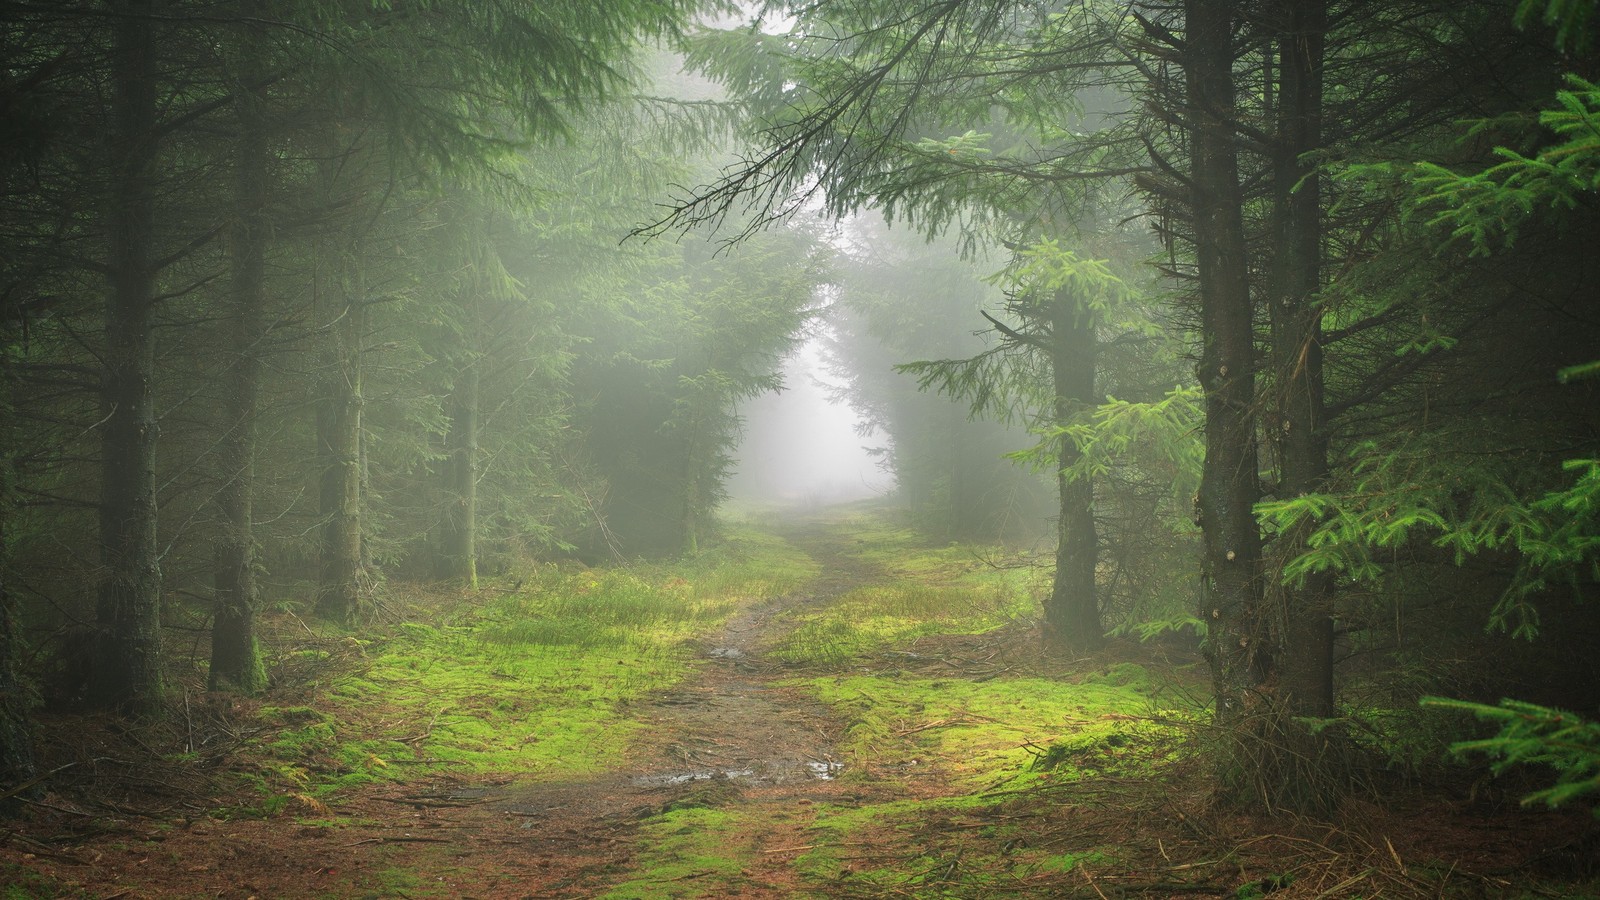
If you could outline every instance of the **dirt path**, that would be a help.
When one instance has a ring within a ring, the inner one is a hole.
[[[762,647],[781,612],[828,601],[879,576],[874,570],[843,554],[841,541],[820,525],[799,527],[785,536],[819,562],[823,573],[805,589],[737,614],[722,633],[699,650],[705,662],[694,677],[653,701],[645,716],[654,734],[633,770],[582,784],[506,786],[481,795],[501,816],[519,820],[515,827],[523,839],[517,853],[490,852],[498,863],[524,866],[539,875],[502,894],[490,892],[480,896],[589,897],[622,879],[634,866],[638,823],[663,810],[695,805],[760,804],[783,810],[802,810],[814,802],[848,802],[860,793],[836,780],[844,768],[832,750],[841,725],[823,707],[794,690],[775,684],[791,674],[763,656]],[[789,896],[794,886],[782,848],[802,845],[805,816],[753,817],[768,824],[767,832],[745,836],[757,852],[758,862],[742,871],[739,897]]]
[[[102,837],[63,846],[13,833],[0,843],[0,860],[39,873],[55,885],[74,884],[94,898],[374,898],[401,897],[590,898],[633,880],[621,895],[792,897],[798,887],[789,864],[805,837],[811,804],[879,800],[836,778],[843,771],[833,749],[842,726],[820,705],[778,683],[791,674],[763,655],[763,645],[787,609],[823,603],[880,575],[845,553],[847,541],[820,524],[800,525],[786,536],[820,563],[821,574],[804,590],[744,611],[697,651],[703,661],[691,678],[633,712],[651,726],[646,741],[630,750],[626,767],[584,782],[532,784],[495,776],[463,778],[444,775],[343,794],[332,809],[299,811],[334,823],[298,826],[285,818],[212,820],[199,804],[191,820],[107,819]],[[736,873],[710,873],[668,858],[651,836],[665,811],[697,807],[754,810],[752,829],[740,835],[740,855],[751,862]],[[671,872],[652,885],[648,872]],[[63,896],[51,888],[39,896]]]

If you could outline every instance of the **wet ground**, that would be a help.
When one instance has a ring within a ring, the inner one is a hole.
[[[833,750],[842,725],[824,707],[779,682],[796,674],[764,656],[763,647],[783,611],[827,602],[845,592],[873,582],[879,575],[862,563],[843,554],[836,538],[818,526],[787,535],[822,565],[823,573],[804,590],[742,612],[698,651],[704,662],[694,677],[652,701],[644,718],[652,727],[636,769],[587,783],[554,785],[503,785],[482,795],[501,815],[518,820],[518,831],[530,838],[531,867],[550,876],[539,885],[524,884],[525,897],[591,897],[628,864],[632,847],[620,839],[651,815],[682,803],[716,805],[736,797],[743,804],[765,804],[784,809],[802,809],[817,802],[846,803],[865,797],[836,781],[845,769]],[[800,825],[773,821],[770,834],[749,835],[766,864],[747,871],[740,896],[788,896],[794,885],[783,848],[805,843]],[[591,835],[612,835],[613,845],[580,838]],[[574,853],[573,839],[585,844],[586,853]]]
[[[96,790],[93,816],[55,794],[34,805],[35,819],[0,829],[0,896],[52,898],[485,898],[675,898],[1084,897],[1262,896],[1291,898],[1593,896],[1594,822],[1585,810],[1534,814],[1509,802],[1485,811],[1446,797],[1350,797],[1333,822],[1258,821],[1210,803],[1205,772],[1180,763],[1158,781],[1107,775],[1021,792],[995,790],[991,806],[929,804],[884,825],[852,829],[843,843],[826,825],[859,806],[954,793],[941,766],[905,772],[854,752],[847,770],[837,749],[849,725],[787,683],[798,675],[765,652],[790,610],[823,603],[885,576],[851,555],[858,543],[817,523],[786,535],[822,567],[806,589],[742,612],[695,650],[701,661],[691,678],[629,710],[648,730],[615,749],[617,768],[589,779],[543,784],[504,775],[438,775],[344,791],[331,809],[299,794],[295,806],[265,818],[213,818],[237,799],[200,793],[235,780],[193,775],[191,785],[160,784],[168,805],[140,810],[154,772],[193,772],[194,762],[157,769],[136,754],[115,720],[75,720],[72,739],[95,750],[88,765],[118,772],[117,790]],[[1084,661],[1043,656],[1034,632],[1007,628],[992,635],[957,636],[894,653],[893,667],[953,681],[985,682],[1013,670],[1061,680],[1110,669],[1126,654],[1156,651],[1123,646]],[[805,855],[823,844],[836,868],[819,870]],[[262,762],[217,756],[245,776]],[[1523,883],[1548,877],[1554,890],[1515,891]],[[946,719],[910,726],[908,733],[953,723]],[[1038,865],[1046,855],[1072,865]]]
[[[696,650],[702,661],[691,677],[633,712],[650,726],[627,750],[629,767],[583,781],[535,784],[493,775],[465,778],[445,775],[347,792],[331,810],[305,797],[307,824],[296,825],[293,818],[218,820],[205,814],[221,800],[195,797],[193,818],[166,820],[135,815],[106,821],[102,837],[58,843],[15,832],[4,835],[0,874],[39,872],[38,893],[17,896],[80,896],[107,899],[184,897],[243,898],[356,897],[592,898],[640,873],[642,852],[652,852],[640,831],[672,809],[738,805],[757,826],[740,836],[748,864],[726,888],[699,881],[682,887],[700,896],[789,897],[799,890],[789,862],[805,843],[811,805],[885,800],[837,778],[844,771],[833,749],[842,725],[823,707],[780,682],[796,674],[766,657],[762,647],[784,610],[827,601],[879,575],[843,553],[841,540],[817,524],[788,536],[820,563],[823,573],[804,590],[744,611]],[[60,885],[79,885],[82,894],[59,894]]]

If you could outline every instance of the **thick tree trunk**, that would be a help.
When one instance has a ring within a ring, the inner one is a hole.
[[[1326,17],[1325,0],[1291,0],[1276,7],[1279,51],[1278,142],[1274,150],[1274,253],[1269,268],[1273,366],[1275,378],[1279,469],[1278,495],[1289,498],[1321,489],[1328,470],[1328,444],[1323,409],[1321,310],[1316,295],[1320,287],[1321,233],[1320,178],[1305,156],[1321,148],[1322,60]],[[1333,715],[1331,576],[1315,575],[1298,588],[1283,588],[1282,690],[1289,709],[1296,716],[1329,717]],[[1304,550],[1304,533],[1282,535],[1273,550],[1283,562]]]
[[[1185,0],[1184,62],[1190,147],[1192,204],[1203,348],[1196,375],[1204,390],[1206,447],[1198,505],[1203,538],[1201,617],[1209,624],[1206,654],[1212,671],[1218,722],[1229,725],[1243,717],[1250,691],[1265,679],[1271,668],[1261,608],[1261,540],[1253,509],[1259,493],[1255,436],[1253,328],[1237,157],[1232,126],[1234,103],[1231,0]]]
[[[320,618],[352,626],[362,611],[365,570],[363,514],[365,460],[363,442],[363,359],[367,311],[363,243],[374,219],[360,214],[355,220],[335,215],[319,247],[314,303],[320,334],[316,406],[317,462],[319,474],[319,508],[322,521],[319,579],[315,612]],[[354,201],[348,184],[354,180],[357,192],[367,182],[365,173],[371,152],[360,140],[349,145],[330,132],[318,164],[318,185],[325,208],[334,211]],[[360,111],[349,107],[344,114],[348,121],[360,121]],[[356,210],[371,210],[363,202],[353,202]]]
[[[252,503],[258,393],[265,304],[265,251],[269,228],[265,219],[269,174],[269,152],[264,114],[265,89],[246,87],[240,90],[235,102],[241,131],[236,154],[237,219],[230,237],[233,315],[229,330],[229,346],[234,356],[225,398],[225,433],[217,448],[222,480],[217,499],[219,524],[214,575],[215,603],[209,685],[212,690],[231,689],[253,694],[265,687],[265,674],[252,627],[257,606],[256,561]],[[245,37],[241,82],[256,81],[259,67],[253,54],[259,53],[259,36],[253,32]]]
[[[29,702],[17,669],[20,647],[16,627],[14,603],[6,577],[9,566],[9,527],[15,514],[12,459],[7,450],[0,458],[0,786],[22,785],[34,778],[36,771],[30,732]],[[0,347],[0,442],[12,436],[10,396],[11,380],[11,347]],[[0,813],[7,813],[16,800],[0,800]],[[25,792],[30,797],[38,794],[38,789]]]
[[[447,439],[448,455],[447,472],[450,507],[446,520],[443,544],[449,577],[460,580],[475,591],[478,586],[476,538],[478,458],[479,378],[477,360],[472,359],[460,373],[453,393]]]
[[[1059,438],[1057,481],[1059,507],[1056,564],[1052,590],[1044,610],[1046,633],[1053,644],[1078,652],[1096,649],[1104,642],[1097,587],[1098,540],[1093,509],[1093,481],[1086,477],[1069,478],[1065,471],[1079,462],[1082,454],[1068,438]],[[1091,313],[1079,308],[1075,298],[1063,291],[1053,297],[1049,308],[1050,330],[1050,359],[1055,397],[1053,412],[1055,424],[1065,425],[1073,415],[1094,402],[1098,342]]]
[[[353,250],[346,250],[337,262],[332,285],[325,285],[325,349],[317,411],[318,452],[320,471],[320,508],[323,521],[320,582],[316,611],[321,618],[352,625],[361,609],[362,552],[362,346],[365,324],[365,309],[359,267]]]
[[[111,5],[116,15],[113,61],[110,206],[107,217],[110,279],[101,390],[103,407],[100,524],[101,571],[96,614],[97,644],[88,697],[94,705],[137,714],[153,713],[161,707],[163,693],[155,465],[157,430],[151,387],[154,364],[152,318],[155,288],[153,233],[155,222],[153,172],[157,112],[153,0],[122,0]]]

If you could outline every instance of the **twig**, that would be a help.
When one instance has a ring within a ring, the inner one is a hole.
[[[414,745],[430,737],[435,727],[438,720],[444,712],[448,710],[449,706],[445,705],[435,712],[423,732],[416,736],[402,740],[401,742],[410,745]]]
[[[0,839],[0,846],[14,838],[32,847],[31,854],[62,860],[75,865],[86,866],[94,864],[71,854],[59,851],[47,844],[16,831],[12,831],[5,834],[3,839]]]
[[[462,808],[486,804],[499,801],[492,798],[464,799],[459,800],[439,799],[420,797],[374,797],[373,799],[392,803],[422,807],[445,808]]]
[[[896,732],[896,736],[905,736],[934,728],[941,727],[970,724],[966,719],[956,718],[950,718],[927,723],[908,729]]]
[[[1348,878],[1333,887],[1318,894],[1314,900],[1321,900],[1329,897],[1344,896],[1346,889],[1368,878],[1373,870],[1369,868],[1361,873]]]
[[[1409,873],[1390,840],[1384,835],[1384,841],[1389,851],[1390,856],[1394,861],[1402,876],[1409,877]]]
[[[368,844],[399,843],[451,843],[450,839],[442,838],[418,837],[376,837],[360,840],[349,844],[341,845],[346,848]]]
[[[1098,896],[1103,900],[1109,900],[1096,883],[1087,868],[1080,868],[1084,876],[1088,883]]]
[[[8,799],[27,790],[64,770],[80,764],[76,761],[65,764],[45,773],[36,776],[11,788],[0,794],[0,800]]]
[[[186,685],[183,690],[183,704],[186,728],[186,738],[185,742],[186,752],[191,754],[194,753],[194,727],[191,713],[189,693]]]
[[[291,610],[283,610],[287,615],[295,621],[314,639],[319,639],[319,636],[312,630],[306,624],[302,619]]]

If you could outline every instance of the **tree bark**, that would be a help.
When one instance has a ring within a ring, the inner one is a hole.
[[[353,248],[342,248],[333,264],[333,278],[319,288],[324,310],[324,352],[317,410],[318,459],[321,473],[319,497],[323,526],[321,546],[321,569],[316,613],[324,619],[353,625],[361,607],[362,550],[362,345],[366,320],[360,266]]]
[[[9,527],[15,515],[13,459],[8,449],[0,452],[0,785],[20,785],[34,778],[36,770],[30,731],[29,702],[17,669],[20,645],[16,629],[15,606],[6,577],[9,567]],[[13,436],[11,411],[12,353],[8,335],[2,337],[8,343],[0,348],[0,442]],[[0,801],[0,813],[9,812],[16,801]],[[28,797],[37,796],[38,790],[25,792]]]
[[[473,590],[478,588],[476,537],[478,460],[479,380],[477,360],[470,358],[459,374],[453,393],[447,438],[448,454],[448,486],[451,507],[445,521],[444,548],[449,577],[460,580]]]
[[[1248,694],[1272,669],[1261,615],[1260,534],[1252,508],[1258,498],[1252,308],[1249,285],[1238,166],[1232,123],[1235,113],[1232,37],[1234,3],[1229,0],[1185,0],[1184,64],[1190,151],[1192,205],[1203,349],[1196,373],[1204,392],[1206,448],[1197,506],[1203,535],[1201,617],[1209,624],[1206,651],[1212,674],[1218,722],[1228,724],[1244,715]]]
[[[1067,470],[1081,461],[1081,453],[1070,439],[1064,436],[1057,441],[1058,541],[1053,588],[1044,610],[1046,632],[1052,643],[1078,653],[1098,648],[1104,641],[1097,586],[1098,539],[1093,508],[1094,482],[1086,476],[1068,477]],[[1098,344],[1093,315],[1064,290],[1052,297],[1048,311],[1050,330],[1050,357],[1054,394],[1054,425],[1066,425],[1076,413],[1094,403]]]
[[[116,20],[112,64],[111,183],[108,215],[109,281],[101,391],[103,408],[100,519],[100,577],[96,611],[97,645],[88,693],[91,704],[135,714],[151,714],[161,707],[163,692],[155,464],[157,429],[151,387],[154,365],[152,318],[155,289],[153,241],[155,197],[153,173],[156,144],[157,99],[153,0],[121,0],[110,4]]]
[[[1322,71],[1326,0],[1291,0],[1277,6],[1280,86],[1277,111],[1278,141],[1274,149],[1274,251],[1269,267],[1269,295],[1279,471],[1278,494],[1286,499],[1321,489],[1328,472],[1328,440],[1323,405],[1323,361],[1321,311],[1317,298],[1321,277],[1321,203],[1319,174],[1305,157],[1321,147]],[[1301,587],[1281,587],[1284,630],[1281,659],[1283,697],[1293,715],[1327,718],[1333,715],[1333,622],[1330,612],[1333,582],[1328,574],[1311,575]],[[1282,562],[1304,552],[1304,533],[1280,535],[1273,553]]]
[[[269,179],[269,151],[265,117],[265,88],[240,87],[235,100],[240,131],[236,153],[237,218],[230,236],[233,316],[229,324],[229,345],[234,357],[224,405],[226,431],[217,448],[223,481],[216,499],[220,526],[215,549],[215,600],[209,685],[212,690],[232,689],[249,694],[264,689],[266,678],[252,627],[258,603],[252,500],[256,443],[256,418],[260,376],[260,344],[264,335],[265,291],[265,252],[268,235],[266,209]],[[247,26],[242,49],[241,86],[259,81],[261,38],[257,28]]]

